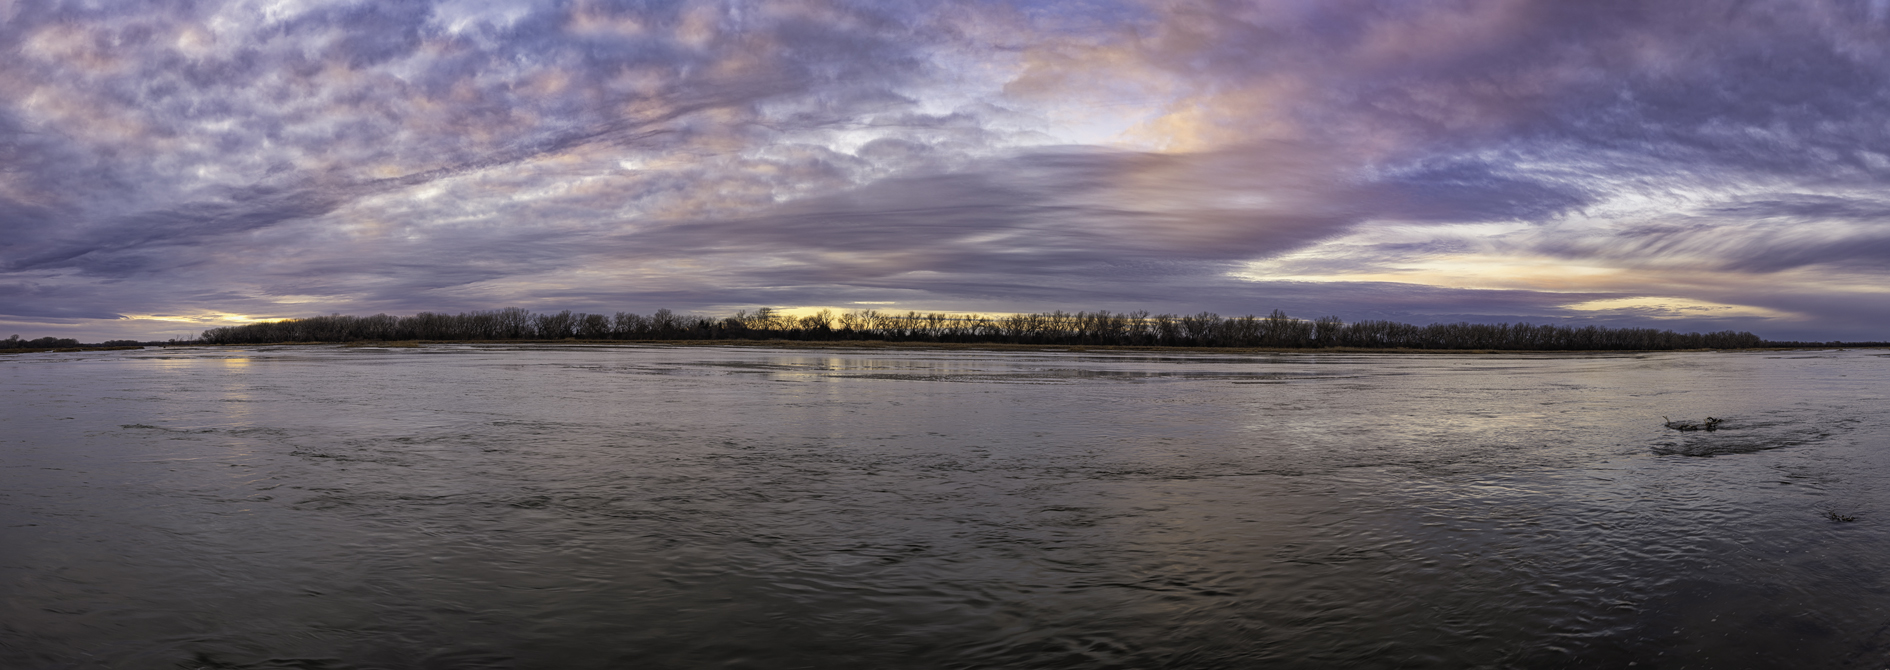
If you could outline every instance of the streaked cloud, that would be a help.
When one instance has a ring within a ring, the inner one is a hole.
[[[1890,25],[1873,2],[1571,3],[1538,0],[979,3],[476,1],[446,2],[0,3],[0,325],[111,337],[245,318],[520,306],[593,311],[866,305],[929,310],[1158,309],[1376,318],[1627,322],[1655,317],[1674,327],[1744,328],[1772,337],[1880,339],[1890,308],[1890,202],[1880,195],[1890,168],[1890,131],[1876,118],[1890,96]]]

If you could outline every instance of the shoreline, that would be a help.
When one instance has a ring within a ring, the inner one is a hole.
[[[855,350],[906,351],[934,350],[1069,353],[1145,353],[1298,354],[1431,354],[1450,355],[1473,354],[1615,354],[1808,351],[1867,347],[1771,347],[1740,349],[1590,350],[1358,348],[1178,347],[1138,345],[1072,345],[1052,344],[911,342],[868,340],[757,340],[735,339],[698,340],[440,340],[258,343],[236,344],[186,343],[147,346],[143,348],[225,348],[303,346],[338,346],[350,348],[417,348],[423,345],[442,344],[477,345],[590,346],[738,347],[795,350]],[[125,349],[129,347],[68,349],[59,351]],[[36,353],[55,350],[31,350]]]
[[[149,348],[150,345],[141,345],[139,346],[99,346],[93,347],[83,346],[77,347],[41,348],[0,349],[0,355],[8,355],[38,353],[55,353],[101,351],[131,350]]]

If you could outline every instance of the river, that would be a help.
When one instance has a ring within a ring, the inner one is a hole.
[[[1241,354],[622,346],[429,345],[417,348],[300,346],[29,354],[0,359],[0,668],[1429,668],[1506,667],[1883,668],[1890,659],[1890,418],[1890,353],[1871,351],[1608,354]],[[1713,432],[1669,430],[1665,420],[1724,419]]]

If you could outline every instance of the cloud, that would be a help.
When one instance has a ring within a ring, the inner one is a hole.
[[[1516,0],[1273,2],[1201,0],[943,5],[830,0],[528,3],[493,1],[118,3],[109,8],[51,1],[8,6],[0,33],[0,287],[0,316],[52,319],[136,314],[261,315],[483,308],[692,309],[886,302],[917,309],[1129,308],[1334,313],[1349,318],[1636,318],[1565,306],[1640,299],[1741,307],[1762,330],[1867,332],[1890,253],[1881,188],[1890,165],[1890,133],[1875,119],[1890,95],[1889,24],[1864,2],[1641,3]]]

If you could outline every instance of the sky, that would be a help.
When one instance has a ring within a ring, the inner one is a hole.
[[[0,0],[0,333],[99,340],[188,338],[209,327],[322,314],[456,312],[516,306],[538,311],[731,313],[756,308],[1006,313],[1055,309],[1320,316],[1412,322],[1518,322],[1751,331],[1771,339],[1890,339],[1890,1],[1244,0],[869,2],[802,0],[680,2]]]

